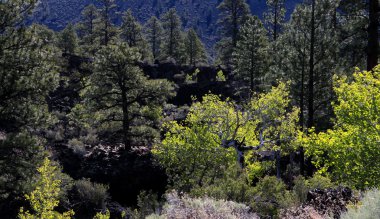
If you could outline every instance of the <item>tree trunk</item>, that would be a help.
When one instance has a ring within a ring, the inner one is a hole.
[[[128,152],[132,151],[131,150],[131,146],[130,133],[129,135],[130,130],[129,115],[128,108],[129,108],[127,103],[126,88],[123,86],[121,90],[122,90],[122,101],[123,119],[123,141],[125,146],[125,150]]]
[[[309,128],[313,127],[314,123],[314,59],[315,29],[315,0],[312,0],[312,8],[311,23],[311,27],[310,50],[309,69],[309,73],[308,94],[308,117],[307,128]]]
[[[278,23],[277,19],[278,21],[277,15],[278,17],[278,2],[276,2],[275,7],[275,11],[274,24],[274,28],[273,32],[274,30],[273,36],[273,40],[276,41],[277,41],[277,33]]]
[[[378,30],[379,26],[379,0],[370,0],[369,3],[369,17],[368,38],[367,59],[367,70],[369,71],[373,69],[378,63],[379,47],[379,34]]]
[[[301,130],[303,133],[304,129],[304,95],[305,95],[304,91],[305,73],[305,56],[303,56],[303,60],[301,76],[301,85],[300,104],[300,124]],[[304,149],[302,146],[299,148],[300,160],[300,171],[301,175],[304,175],[305,166],[304,157]]]

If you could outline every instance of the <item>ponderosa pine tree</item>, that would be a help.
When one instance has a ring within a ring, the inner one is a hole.
[[[313,1],[309,3],[305,3],[298,6],[293,13],[290,21],[284,33],[281,37],[281,49],[279,49],[279,56],[283,57],[279,70],[288,80],[292,80],[294,84],[294,94],[300,102],[301,116],[300,122],[310,128],[315,126],[315,114],[319,115],[318,120],[328,122],[332,112],[330,103],[333,97],[332,82],[332,76],[334,72],[336,73],[340,72],[340,63],[337,59],[340,47],[338,39],[340,33],[335,21],[337,14],[338,1],[334,0]],[[303,115],[307,112],[307,117]]]
[[[365,54],[367,69],[369,71],[378,64],[380,49],[379,43],[380,9],[380,4],[378,0],[348,0],[340,2],[340,10],[343,15],[342,17],[350,23],[346,27],[346,31],[345,38],[353,38],[347,45],[347,53],[351,54],[355,59],[362,59],[363,51],[367,52]],[[361,62],[358,64],[362,64]]]
[[[187,35],[185,41],[185,48],[187,60],[187,63],[191,65],[195,65],[200,62],[206,61],[206,54],[204,46],[202,42],[199,38],[195,30],[191,28],[192,29],[188,30]]]
[[[163,15],[161,19],[163,27],[164,32],[163,33],[164,38],[162,48],[162,54],[163,58],[173,58],[178,62],[182,61],[183,57],[183,38],[181,28],[182,27],[182,23],[175,9],[176,8],[171,8],[170,10]]]
[[[33,25],[26,28],[24,24],[26,17],[34,7],[35,1],[21,1],[15,0],[0,3],[1,14],[0,12],[0,103],[0,124],[4,127],[21,127],[27,125],[31,128],[36,128],[38,124],[44,123],[48,123],[50,114],[48,112],[46,97],[50,91],[54,90],[58,84],[59,73],[57,73],[56,58],[58,54],[58,50],[54,45],[54,41],[52,32],[43,26],[37,25]]]
[[[97,34],[100,39],[100,45],[106,46],[117,34],[117,32],[116,28],[113,23],[112,20],[115,15],[115,9],[116,7],[115,0],[97,0],[102,3],[102,7],[99,11],[100,16],[99,25],[96,30]]]
[[[221,11],[220,17],[218,23],[222,25],[222,32],[224,37],[232,38],[232,44],[235,48],[237,44],[240,26],[244,24],[248,17],[250,13],[249,5],[247,4],[245,0],[223,0],[217,8]]]
[[[97,8],[92,4],[90,4],[84,8],[81,14],[81,19],[77,27],[78,32],[78,36],[79,36],[81,40],[80,41],[81,46],[85,48],[84,49],[85,53],[89,53],[94,56],[95,52],[94,48],[97,43],[98,45],[97,39],[96,28],[98,24],[99,26],[99,16],[100,16]]]
[[[129,8],[127,11],[123,13],[122,19],[121,32],[121,39],[127,43],[130,47],[136,47],[143,41],[142,28],[140,24],[134,17],[132,14],[132,12]]]
[[[226,65],[230,65],[232,60],[232,54],[235,47],[236,47],[239,36],[238,35],[240,26],[244,24],[248,17],[250,13],[249,5],[247,4],[245,0],[224,0],[219,4],[218,8],[221,12],[219,16],[220,16],[218,22],[221,26],[222,39],[216,46],[219,61]]]
[[[78,46],[78,38],[76,32],[72,23],[69,23],[65,28],[65,29],[60,32],[58,36],[58,47],[63,51],[61,52],[65,53],[75,54],[76,51]]]
[[[79,112],[79,119],[96,128],[100,131],[106,131],[120,134],[123,138],[121,142],[125,144],[125,150],[129,153],[133,144],[140,143],[145,143],[158,135],[158,131],[155,129],[157,120],[161,114],[160,107],[172,93],[172,88],[170,83],[165,80],[151,80],[146,77],[142,71],[136,64],[141,57],[136,48],[131,48],[125,43],[121,43],[116,45],[109,45],[100,50],[96,57],[94,65],[95,65],[93,74],[88,78],[86,88],[81,94],[84,99],[83,104],[77,105],[73,111],[73,114]]]
[[[266,71],[267,63],[267,50],[268,44],[267,31],[262,23],[257,16],[252,16],[254,17],[249,17],[245,24],[241,27],[239,35],[239,39],[235,50],[233,55],[234,71],[237,77],[248,83],[250,92],[263,90],[261,86],[263,82]]]
[[[286,11],[285,6],[284,4],[285,0],[267,0],[266,2],[267,6],[267,10],[264,14],[265,23],[267,26],[271,40],[276,41],[283,28],[283,27],[285,20],[285,15]]]
[[[369,21],[368,30],[367,63],[367,70],[369,71],[373,69],[379,62],[380,45],[379,44],[380,37],[379,37],[380,15],[380,4],[379,0],[369,0]]]
[[[39,142],[28,134],[21,133],[19,134],[10,134],[5,137],[5,139],[0,139],[0,202],[3,203],[10,200],[16,200],[22,198],[27,193],[31,192],[33,189],[32,181],[33,182],[37,173],[36,168],[41,165],[45,154],[43,147],[39,146]],[[3,205],[0,205],[0,209],[3,213],[4,210],[8,211],[9,209],[2,209]]]
[[[122,24],[120,28],[120,36],[121,40],[127,43],[130,47],[134,47],[138,48],[139,52],[142,56],[142,60],[150,57],[150,51],[148,48],[148,46],[143,34],[141,25],[140,24],[135,18],[132,14],[132,12],[130,9],[123,13],[122,20]]]
[[[151,50],[153,57],[154,61],[155,60],[160,56],[161,52],[161,46],[163,35],[163,30],[162,25],[160,21],[157,17],[153,16],[147,21],[145,28],[146,36],[147,40],[150,45]]]

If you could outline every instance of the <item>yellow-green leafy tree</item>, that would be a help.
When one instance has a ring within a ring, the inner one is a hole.
[[[60,187],[61,181],[57,179],[56,175],[57,173],[57,167],[52,165],[50,160],[46,157],[42,166],[38,168],[38,170],[40,177],[37,183],[35,190],[29,194],[25,196],[30,203],[31,208],[33,211],[33,213],[26,211],[22,208],[20,209],[19,218],[22,219],[69,219],[75,214],[72,210],[62,214],[53,210],[58,206],[59,202]]]
[[[334,105],[334,110],[336,117],[334,129],[317,134],[312,132],[309,137],[302,139],[303,143],[307,148],[307,154],[313,158],[314,163],[319,169],[320,173],[330,174],[336,181],[358,188],[365,188],[369,187],[380,186],[380,164],[379,160],[380,154],[380,95],[380,66],[378,66],[371,72],[366,71],[362,72],[356,71],[353,76],[353,81],[346,77],[340,78],[335,77],[335,90],[337,97],[337,101]]]
[[[264,168],[260,162],[255,158],[253,151],[268,150],[288,152],[293,150],[291,142],[297,137],[298,109],[288,110],[290,101],[286,84],[281,84],[277,87],[274,87],[271,92],[255,97],[246,107],[239,106],[229,99],[223,100],[219,96],[210,94],[203,97],[202,101],[193,104],[185,121],[181,122],[172,121],[165,124],[164,129],[166,133],[162,142],[154,147],[153,152],[161,164],[165,167],[169,177],[175,188],[186,191],[198,186],[205,186],[211,184],[217,179],[224,176],[226,170],[238,163],[248,171],[251,178],[259,177]],[[231,146],[234,142],[239,142],[237,147]],[[244,159],[245,155],[249,159]]]

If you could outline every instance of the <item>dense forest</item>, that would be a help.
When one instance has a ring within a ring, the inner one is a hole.
[[[1,0],[0,5],[0,218],[45,219],[93,218],[97,219],[182,218],[286,218],[319,219],[323,218],[362,219],[380,219],[380,37],[380,0],[266,0],[262,14],[253,13],[254,7],[244,0],[190,1],[127,0],[123,2],[111,0],[84,1],[78,18],[69,18],[79,10],[74,1],[70,8],[65,8],[67,1]],[[63,28],[51,28],[36,21],[42,20],[64,24]],[[50,17],[43,17],[43,8],[56,12]]]

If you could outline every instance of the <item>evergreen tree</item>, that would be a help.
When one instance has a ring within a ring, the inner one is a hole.
[[[74,29],[74,26],[70,23],[69,23],[64,30],[63,30],[59,33],[59,37],[58,44],[59,48],[65,53],[75,54],[76,51],[78,46],[78,38],[76,33]]]
[[[245,24],[241,28],[239,36],[240,36],[234,54],[234,71],[237,76],[243,80],[249,82],[250,92],[255,91],[260,91],[259,86],[262,84],[266,70],[267,62],[267,47],[268,45],[267,32],[259,18],[255,16],[249,18]]]
[[[219,16],[220,16],[218,22],[221,26],[222,40],[217,43],[216,47],[218,56],[218,60],[221,64],[230,65],[232,61],[232,54],[234,50],[237,45],[239,29],[244,24],[248,17],[250,13],[249,5],[247,4],[245,0],[224,0],[219,4],[218,8],[221,12]]]
[[[169,95],[171,95],[171,86],[169,82],[165,80],[151,80],[146,77],[140,68],[135,63],[141,58],[136,48],[130,48],[125,42],[117,45],[110,45],[100,50],[96,57],[94,73],[89,77],[86,88],[81,95],[84,97],[84,105],[77,105],[73,112],[77,112],[93,127],[97,127],[100,131],[104,130],[109,132],[120,133],[123,137],[122,141],[125,145],[126,151],[130,152],[132,144],[143,143],[157,136],[157,132],[155,128],[157,120],[160,116],[160,107]],[[96,116],[86,117],[91,114]],[[83,108],[86,111],[82,112]]]
[[[123,13],[122,19],[121,32],[121,39],[125,41],[130,47],[137,47],[137,46],[143,39],[142,30],[141,26],[135,18],[133,17],[132,12],[129,8],[127,11]]]
[[[97,45],[98,43],[96,39],[97,38],[96,33],[96,28],[98,24],[99,26],[99,16],[100,16],[97,8],[92,4],[90,4],[84,8],[81,14],[81,19],[78,25],[78,34],[81,40],[81,44],[84,48],[85,52],[90,52],[93,56],[95,52],[94,48],[96,43]]]
[[[285,0],[267,0],[266,2],[268,10],[264,13],[265,24],[267,25],[269,31],[270,37],[271,40],[276,41],[283,28],[283,27],[285,20],[285,15],[286,11],[284,3]]]
[[[14,200],[22,198],[27,193],[31,192],[33,188],[33,184],[35,176],[37,173],[36,168],[41,164],[45,154],[43,148],[39,144],[36,138],[34,138],[27,134],[21,133],[19,134],[8,134],[4,139],[0,139],[0,202],[4,203],[7,200]]]
[[[206,60],[205,48],[194,29],[190,29],[187,33],[185,44],[187,60],[188,63],[192,65],[196,65],[198,63]]]
[[[222,25],[223,30],[222,28],[223,36],[227,37],[232,39],[232,47],[236,47],[238,39],[238,35],[240,26],[244,24],[247,19],[250,12],[249,6],[246,2],[245,0],[223,0],[218,7],[218,8],[221,12],[220,17],[218,21],[218,23]]]
[[[115,15],[115,9],[116,7],[115,0],[97,0],[101,2],[103,7],[100,10],[100,18],[99,25],[97,29],[97,33],[100,38],[100,45],[106,46],[116,35],[117,31],[112,21]]]
[[[145,40],[142,32],[142,28],[139,22],[133,17],[132,12],[130,9],[129,10],[123,13],[122,20],[122,24],[120,28],[120,35],[122,40],[127,43],[130,47],[134,47],[138,48],[139,51],[142,56],[142,59],[149,58],[150,56],[150,50],[146,47],[148,47],[146,40]]]
[[[38,124],[48,122],[50,116],[46,102],[46,97],[50,91],[54,90],[58,84],[58,80],[59,74],[57,73],[56,58],[58,53],[57,49],[53,46],[54,41],[52,32],[46,28],[38,25],[33,25],[27,28],[22,25],[25,21],[27,14],[33,9],[34,1],[7,1],[1,3],[0,7],[1,11],[0,16],[0,112],[0,126],[5,127],[14,128],[28,125],[30,129],[36,128]]]
[[[284,58],[279,67],[286,78],[294,81],[294,92],[299,101],[301,110],[301,124],[305,124],[309,128],[314,127],[316,119],[314,115],[319,115],[318,120],[322,123],[328,124],[332,111],[330,103],[333,97],[332,82],[332,74],[341,72],[341,66],[338,57],[340,47],[339,38],[339,30],[335,22],[337,14],[338,1],[332,0],[314,1],[312,1],[298,6],[293,13],[289,24],[286,28],[285,32],[281,39],[282,48],[279,55]],[[307,119],[303,114],[307,111]]]
[[[342,18],[348,20],[346,21],[351,21],[351,26],[346,27],[348,30],[345,37],[352,38],[354,39],[347,45],[352,47],[351,48],[347,48],[347,52],[353,56],[357,59],[362,58],[361,55],[363,54],[361,50],[365,51],[367,70],[369,71],[376,66],[379,61],[379,57],[380,49],[379,42],[380,10],[380,4],[378,0],[347,0],[340,2],[340,10],[343,14]],[[353,46],[356,46],[354,52],[352,49]],[[360,46],[360,48],[356,47]]]
[[[373,69],[379,62],[380,45],[379,44],[380,39],[379,35],[380,19],[380,4],[379,0],[369,0],[369,19],[368,30],[367,63],[367,70],[369,71]]]
[[[160,55],[161,51],[160,49],[162,41],[163,36],[163,32],[162,25],[160,21],[157,17],[153,16],[147,21],[147,23],[145,28],[146,32],[146,35],[148,42],[150,45],[151,50],[153,57],[153,59],[157,59]]]
[[[181,61],[183,57],[182,51],[183,47],[183,38],[181,30],[182,24],[179,16],[174,8],[172,8],[167,12],[163,15],[161,19],[162,21],[164,31],[163,37],[164,35],[164,41],[162,49],[163,54],[163,58],[173,58],[177,61]]]
[[[368,37],[367,31],[365,27],[368,25],[368,19],[365,15],[365,2],[356,0],[348,0],[344,1],[340,1],[338,10],[340,13],[337,20],[341,22],[337,22],[340,33],[339,40],[342,44],[341,46],[340,59],[345,67],[345,72],[351,72],[353,66],[363,68],[365,68],[367,63],[367,56],[366,52]]]

